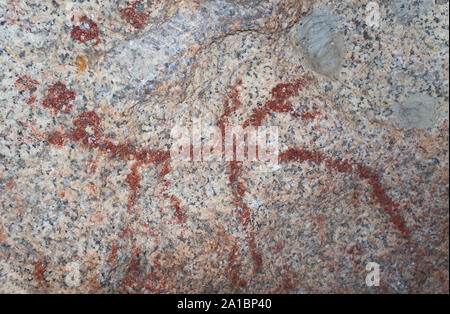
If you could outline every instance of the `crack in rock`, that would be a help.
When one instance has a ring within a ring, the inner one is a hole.
[[[141,101],[154,96],[180,97],[185,90],[192,67],[201,48],[225,36],[242,31],[252,31],[264,33],[277,33],[290,27],[301,17],[309,12],[310,0],[291,0],[253,1],[249,2],[225,0],[210,0],[199,3],[196,7],[180,5],[168,21],[159,27],[130,40],[123,42],[111,50],[107,56],[100,60],[98,66],[106,68],[113,64],[117,65],[126,76],[127,82],[125,88],[127,92],[135,91]]]

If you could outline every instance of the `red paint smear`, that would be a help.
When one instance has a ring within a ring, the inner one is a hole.
[[[15,182],[13,177],[10,177],[7,182],[6,185],[8,189],[8,190],[12,190],[15,185]]]
[[[377,201],[383,208],[385,212],[390,218],[391,223],[400,231],[404,238],[409,238],[410,233],[402,216],[401,216],[399,204],[395,203],[387,194],[384,187],[382,186],[380,177],[374,171],[369,168],[358,165],[358,172],[361,178],[367,179],[369,184],[372,189],[372,193]]]
[[[36,97],[35,95],[31,95],[28,101],[27,100],[27,104],[31,105],[32,104],[36,101]]]
[[[163,177],[168,174],[172,170],[170,166],[170,162],[169,164],[168,159],[166,159],[162,165],[160,172],[160,177]]]
[[[241,163],[236,161],[229,162],[230,169],[229,182],[232,192],[233,196],[233,200],[238,210],[238,217],[241,224],[245,227],[249,226],[250,218],[250,211],[248,206],[242,201],[242,197],[243,197],[246,191],[246,187],[242,180],[242,174]]]
[[[130,211],[134,206],[137,200],[138,191],[141,180],[142,179],[138,169],[139,165],[140,165],[138,161],[132,165],[131,171],[127,176],[125,181],[129,186],[131,191],[130,194],[131,194],[128,200],[128,211]]]
[[[108,260],[110,264],[112,264],[114,267],[117,263],[118,257],[119,244],[120,243],[117,242],[113,243],[111,249],[111,253]]]
[[[243,123],[243,127],[245,128],[250,125],[255,126],[261,126],[266,116],[272,112],[281,113],[290,113],[293,117],[302,118],[306,120],[315,118],[320,113],[316,111],[299,114],[295,110],[291,103],[287,100],[290,98],[298,95],[299,88],[304,88],[312,82],[312,78],[306,77],[301,78],[292,83],[281,83],[275,86],[271,91],[271,99],[263,107],[256,109],[249,119]]]
[[[57,131],[53,131],[55,132],[48,133],[48,137],[47,140],[50,144],[58,146],[62,146],[64,143],[64,137],[62,133]]]
[[[259,252],[258,254],[258,249],[255,241],[255,237],[253,231],[250,231],[249,234],[248,238],[247,236],[248,241],[248,245],[249,247],[250,253],[253,259],[255,264],[255,268],[254,271],[255,273],[261,270],[262,268],[262,256]]]
[[[347,254],[351,255],[351,257],[350,258],[355,265],[359,265],[361,262],[360,256],[361,256],[362,249],[360,245],[358,244],[354,246],[347,250]]]
[[[257,246],[255,240],[255,236],[249,224],[251,219],[250,214],[250,210],[247,204],[243,202],[242,198],[245,194],[246,190],[246,186],[242,181],[242,171],[241,166],[243,165],[239,162],[233,161],[229,163],[230,167],[229,183],[231,187],[233,196],[233,201],[237,208],[238,218],[240,223],[246,230],[248,234],[247,237],[247,241],[250,253],[254,261],[255,265],[254,271],[255,273],[261,270],[262,266],[262,256],[258,252]]]
[[[48,90],[45,99],[41,102],[44,107],[52,109],[54,113],[58,113],[60,110],[64,109],[65,112],[69,112],[72,106],[69,102],[75,99],[75,92],[66,88],[66,85],[60,82],[58,82],[51,86]]]
[[[242,103],[240,100],[240,96],[239,91],[237,87],[242,85],[242,79],[239,79],[236,84],[230,87],[226,98],[224,99],[223,104],[224,108],[224,112],[216,123],[220,129],[222,134],[222,148],[224,147],[225,139],[225,130],[227,125],[229,124],[228,117],[240,107],[241,107]],[[224,148],[222,150],[223,154],[225,154]],[[191,151],[192,153],[192,148]]]
[[[360,178],[367,180],[372,190],[372,194],[377,202],[377,203],[381,205],[384,211],[389,217],[391,222],[404,238],[408,238],[410,236],[410,232],[400,212],[400,206],[389,197],[381,183],[381,178],[373,170],[358,163],[347,161],[340,162],[331,158],[325,158],[324,155],[313,150],[299,149],[290,148],[279,155],[279,162],[297,162],[301,163],[307,161],[319,164],[325,162],[325,166],[330,170],[333,170],[344,173],[351,173],[356,171]]]
[[[95,46],[100,42],[99,35],[99,29],[97,24],[89,19],[86,15],[85,15],[80,18],[80,23],[84,24],[81,26],[74,26],[70,34],[73,39],[77,40],[82,43],[95,39],[96,41],[94,45]],[[85,26],[87,25],[88,27]]]
[[[174,196],[172,196],[171,199],[171,205],[172,207],[175,211],[175,215],[177,222],[178,223],[180,224],[185,223],[187,218],[181,206],[179,205],[181,204],[179,199]]]
[[[14,84],[15,87],[22,90],[27,90],[31,92],[29,93],[33,93],[36,89],[36,88],[39,84],[37,80],[32,79],[28,76],[27,75],[23,75],[17,79]],[[36,95],[31,94],[29,99],[27,100],[27,104],[31,105],[32,104],[36,101]]]
[[[304,149],[298,149],[290,148],[283,152],[279,155],[279,161],[282,162],[293,162],[293,161],[301,163],[307,161],[309,161],[314,162],[318,164],[322,163],[325,159],[323,155],[322,154],[315,151],[311,151]]]
[[[217,123],[219,126],[223,126],[227,122],[227,118],[240,107],[241,107],[242,103],[240,100],[240,96],[239,91],[237,87],[242,85],[242,79],[239,79],[235,85],[230,87],[227,96],[223,102],[224,109],[224,113],[221,116]]]
[[[153,283],[156,277],[153,273],[142,275],[142,269],[140,259],[140,253],[141,249],[135,245],[133,238],[133,233],[129,228],[125,228],[119,237],[123,239],[128,235],[131,243],[131,257],[125,274],[121,281],[118,289],[119,293],[126,293],[130,291],[135,292],[141,292],[147,290],[156,293],[161,293],[160,289],[157,289]],[[111,258],[116,259],[117,254],[118,246],[117,242],[115,242],[112,247]]]
[[[133,26],[136,29],[140,29],[147,23],[149,15],[144,12],[140,12],[138,5],[142,4],[141,1],[133,1],[131,2],[126,2],[127,6],[126,8],[120,8],[118,9],[121,14],[123,19]]]
[[[33,275],[36,279],[39,285],[42,286],[42,285],[45,281],[44,273],[46,272],[46,268],[43,262],[41,261],[34,263],[34,268]]]
[[[20,88],[26,90],[30,90],[35,89],[37,85],[39,85],[38,81],[30,78],[28,75],[23,75],[17,79],[14,84],[17,88]]]
[[[297,278],[297,274],[293,273],[292,274],[291,267],[288,265],[284,265],[282,268],[281,272],[282,280],[281,287],[278,288],[275,292],[275,293],[279,293],[283,291],[290,291],[295,288],[294,287],[294,282]]]

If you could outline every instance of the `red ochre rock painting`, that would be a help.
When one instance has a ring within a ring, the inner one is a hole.
[[[57,147],[69,142],[75,142],[85,148],[95,150],[111,157],[125,161],[134,160],[125,181],[129,187],[128,213],[131,213],[138,197],[142,177],[139,171],[142,166],[151,164],[160,166],[160,177],[164,178],[171,170],[169,163],[170,159],[170,151],[142,148],[138,148],[127,142],[116,144],[104,137],[101,131],[101,117],[94,111],[85,111],[72,121],[74,127],[68,131],[48,131],[46,139],[48,143]],[[279,163],[299,163],[310,162],[318,165],[323,164],[330,171],[356,175],[370,186],[373,197],[389,218],[390,222],[411,245],[410,237],[411,233],[402,215],[399,205],[390,198],[382,184],[381,176],[374,170],[358,162],[334,159],[312,149],[289,148],[279,155]],[[238,220],[246,234],[246,246],[254,264],[253,272],[255,275],[263,269],[263,257],[258,247],[251,221],[250,207],[243,201],[247,188],[244,178],[242,162],[233,161],[228,163],[229,174],[228,179]],[[311,78],[303,77],[291,83],[281,83],[272,88],[270,100],[262,107],[255,110],[248,119],[243,122],[243,128],[250,125],[257,126],[262,125],[266,116],[272,113],[288,113],[297,118],[304,120],[310,120],[320,116],[320,111],[297,113],[289,101],[291,97],[298,95],[299,90],[312,82]],[[154,292],[163,291],[153,285],[154,274],[140,274],[139,254],[140,250],[134,243],[128,269],[120,285],[124,293],[130,289],[136,291],[149,290]],[[70,101],[74,100],[76,94],[59,81],[49,88],[42,105],[56,114],[60,111],[67,112],[71,109]],[[242,106],[239,94],[239,87],[243,84],[241,79],[229,91],[223,103],[224,111],[216,123],[222,130],[229,124],[228,117]],[[246,280],[239,278],[241,263],[238,257],[241,250],[237,244],[240,240],[236,239],[233,247],[229,254],[227,266],[229,280],[234,287],[244,287],[248,284]],[[174,223],[184,224],[188,217],[179,199],[174,196],[166,196],[174,212]],[[45,267],[43,262],[36,262],[33,274],[40,286],[45,282]],[[281,289],[291,289],[294,276],[289,274],[289,266],[283,266]],[[24,75],[15,82],[18,88],[27,89],[35,86],[39,83]],[[112,243],[109,260],[111,264],[117,263],[119,247],[118,243]],[[119,237],[128,236],[133,241],[132,231],[126,228]],[[165,182],[165,187],[170,186],[170,182]],[[354,249],[347,253],[353,255]]]

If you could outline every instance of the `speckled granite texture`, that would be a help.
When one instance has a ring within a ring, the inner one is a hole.
[[[286,0],[244,0],[62,1],[0,0],[0,293],[378,293],[449,293],[449,129],[448,125],[449,69],[448,3],[444,1]],[[276,171],[261,172],[258,162],[173,162],[170,157],[171,131],[175,125],[195,125],[200,117],[204,123],[222,128],[228,125],[279,126],[280,160]],[[380,264],[380,286],[366,286],[366,266],[370,261]]]

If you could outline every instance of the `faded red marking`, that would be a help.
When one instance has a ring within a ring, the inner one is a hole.
[[[37,97],[35,95],[31,95],[28,101],[27,100],[27,104],[31,105],[31,104],[35,103]]]
[[[281,267],[277,267],[280,273],[281,280],[282,281],[277,284],[277,287],[273,289],[270,293],[274,294],[287,293],[291,292],[298,284],[298,277],[297,273],[293,272],[291,268],[291,266],[285,264]]]
[[[284,243],[280,240],[275,243],[275,244],[271,249],[274,254],[278,254],[281,253],[281,252],[284,247]]]
[[[113,266],[117,265],[118,257],[119,244],[118,242],[114,242],[111,247],[111,251],[110,255],[108,259],[108,262]]]
[[[310,161],[315,163],[318,164],[322,163],[325,159],[324,155],[315,151],[311,151],[304,149],[298,149],[290,148],[280,154],[279,157],[279,161],[282,162],[291,162],[295,161],[296,162],[302,163],[306,161]]]
[[[250,214],[249,207],[242,201],[242,197],[243,197],[246,191],[246,187],[242,180],[242,175],[241,162],[233,161],[229,163],[230,174],[229,177],[229,183],[232,191],[233,197],[233,201],[238,209],[238,217],[241,224],[245,227],[247,227],[250,221]]]
[[[14,86],[19,89],[22,90],[26,90],[30,92],[30,97],[27,101],[27,104],[31,105],[32,104],[36,101],[36,95],[33,94],[36,90],[39,84],[37,80],[32,79],[27,75],[22,75],[15,81]]]
[[[44,107],[52,109],[53,113],[58,113],[61,109],[65,112],[69,112],[72,106],[69,102],[75,99],[75,92],[66,88],[66,85],[60,82],[57,82],[48,89],[46,96],[42,102],[42,104]]]
[[[298,95],[299,89],[304,88],[312,82],[311,78],[305,76],[292,83],[281,83],[272,88],[271,93],[271,99],[263,106],[255,110],[248,120],[243,123],[243,127],[245,128],[250,125],[255,126],[261,126],[266,116],[272,112],[281,113],[288,113],[297,118],[301,118],[306,120],[313,119],[321,113],[317,111],[301,113],[296,112],[292,104],[287,100],[290,98]]]
[[[139,164],[139,162],[137,162],[132,165],[131,171],[127,176],[125,182],[130,186],[131,194],[128,200],[128,210],[130,210],[135,204],[137,200],[138,191],[141,180],[142,179],[140,174],[138,170]]]
[[[296,276],[296,274],[292,275],[290,266],[286,265],[284,265],[282,269],[282,289],[289,291],[293,289],[294,288],[294,284],[293,282]]]
[[[242,79],[239,79],[236,84],[230,87],[226,97],[223,101],[224,111],[221,116],[216,123],[220,129],[222,133],[222,147],[225,142],[225,131],[226,127],[229,123],[228,119],[230,115],[238,109],[243,104],[240,100],[240,96],[239,92],[238,87],[242,85]],[[193,158],[192,152],[191,154],[191,160]],[[191,151],[193,151],[191,146]],[[223,151],[224,154],[224,150]]]
[[[153,273],[147,274],[142,274],[141,272],[140,253],[141,249],[135,244],[132,231],[128,228],[125,228],[123,232],[118,236],[123,239],[128,236],[130,241],[131,247],[131,257],[128,263],[128,267],[119,285],[118,292],[123,293],[127,293],[131,289],[132,292],[141,292],[147,290],[156,293],[160,292],[153,283],[153,282],[156,277]],[[118,242],[115,242],[112,247],[112,251],[110,256],[112,259],[117,261],[117,251],[119,248]]]
[[[357,244],[348,249],[346,253],[350,255],[350,258],[355,265],[359,265],[361,262],[360,258],[362,250],[361,246],[358,244]]]
[[[170,164],[167,158],[163,163],[161,167],[160,173],[160,177],[163,177],[168,174],[172,170],[170,166]]]
[[[3,14],[3,15],[8,23],[7,25],[17,25],[20,27],[30,32],[31,28],[19,22],[19,21],[21,17],[19,16],[23,15],[23,11],[21,7],[21,0],[9,0],[7,11],[5,11],[9,14]],[[27,22],[31,25],[35,24],[34,22],[30,21]]]
[[[400,206],[389,197],[381,183],[381,179],[377,173],[369,167],[365,167],[358,163],[343,160],[342,162],[325,156],[321,153],[314,150],[298,149],[290,148],[279,155],[279,160],[281,163],[290,162],[297,162],[302,163],[306,161],[312,162],[318,165],[324,163],[327,169],[349,174],[355,172],[359,175],[360,178],[367,180],[368,183],[372,190],[372,194],[377,202],[382,206],[383,210],[389,217],[391,222],[404,238],[408,238],[410,236],[410,232],[400,212]]]
[[[19,11],[21,10],[20,6],[21,0],[9,0],[10,5],[11,5],[13,10],[15,11]]]
[[[217,122],[217,125],[222,126],[228,122],[227,118],[240,107],[241,107],[242,103],[240,100],[240,96],[239,91],[237,87],[242,85],[242,79],[239,79],[236,84],[230,87],[227,96],[223,101],[224,111],[223,113]]]
[[[187,217],[186,216],[180,204],[181,204],[179,199],[174,196],[172,196],[171,199],[171,205],[175,212],[175,216],[178,223],[180,224],[186,222]]]
[[[136,29],[141,29],[148,21],[149,17],[147,13],[145,13],[143,8],[144,4],[139,0],[140,1],[136,1],[126,2],[127,7],[125,8],[120,8],[118,9],[123,19],[130,24]]]
[[[229,272],[228,270],[229,277],[233,285],[233,286],[242,287],[246,286],[247,282],[243,279],[239,279],[239,270],[241,265],[242,264],[235,259],[238,255],[239,247],[235,244],[234,244],[229,254],[228,260],[228,264]]]
[[[262,270],[262,255],[258,252],[258,248],[256,243],[255,241],[255,237],[253,231],[249,231],[249,234],[247,238],[250,253],[254,261],[255,265],[255,266],[254,272],[256,273]]]
[[[169,202],[170,207],[173,211],[173,219],[176,224],[182,224],[187,221],[187,217],[185,209],[181,205],[181,201],[175,196],[171,196],[164,193],[165,192],[169,193],[168,189],[171,184],[170,181],[162,180],[159,185],[162,190],[156,193],[156,194]],[[169,161],[165,161],[162,166],[161,178],[163,178],[167,172],[165,169]],[[160,208],[161,213],[163,213],[163,208]],[[169,169],[170,171],[170,166]]]
[[[22,75],[15,81],[14,85],[18,88],[20,88],[26,90],[34,90],[39,84],[37,80],[32,79],[27,75]]]
[[[42,286],[45,282],[45,278],[44,273],[46,272],[46,268],[44,263],[41,261],[39,261],[34,263],[34,268],[33,275],[35,278],[39,286]]]
[[[11,191],[15,185],[15,181],[13,177],[11,177],[7,180],[6,187],[9,188],[7,189]]]
[[[231,187],[233,196],[233,201],[236,207],[239,221],[248,234],[246,238],[250,254],[255,263],[254,274],[262,269],[262,257],[258,250],[255,240],[255,236],[250,224],[251,219],[250,214],[250,210],[248,206],[242,199],[246,191],[246,187],[242,180],[242,164],[239,162],[233,161],[229,163],[230,167],[229,183]]]
[[[72,30],[71,31],[70,35],[73,39],[77,40],[82,43],[84,43],[91,40],[97,40],[94,44],[95,47],[100,42],[99,35],[99,30],[98,26],[95,22],[91,20],[85,15],[83,15],[79,20],[81,24],[80,26],[74,26]],[[72,16],[72,20],[74,19]]]

